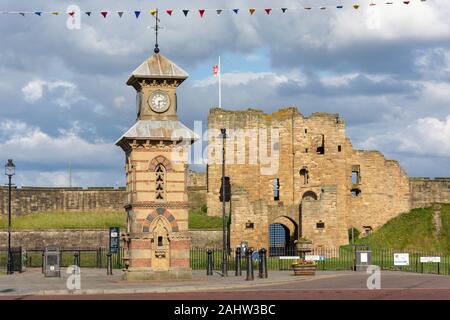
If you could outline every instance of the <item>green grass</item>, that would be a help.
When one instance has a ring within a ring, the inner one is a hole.
[[[433,222],[433,207],[414,209],[407,213],[402,214],[397,217],[392,219],[371,235],[357,240],[355,244],[368,244],[373,248],[387,248],[405,250],[436,252],[450,254],[450,204],[439,204],[441,208],[442,227],[440,236],[436,238],[435,229]]]
[[[121,211],[117,212],[112,211],[110,212],[100,212],[96,213],[88,212],[51,212],[34,214],[30,215],[13,217],[12,222],[12,226],[13,230],[26,230],[69,229],[106,229],[112,226],[117,226],[125,229],[125,213]],[[189,227],[192,229],[218,229],[222,228],[222,217],[211,217],[206,215],[205,208],[198,208],[189,211]],[[0,217],[0,229],[6,230],[8,221],[6,216]]]
[[[58,229],[106,229],[113,226],[125,227],[125,216],[124,212],[113,212],[100,212],[96,213],[88,212],[52,212],[29,215],[23,216],[13,217],[12,222],[12,226],[13,230],[18,230],[31,229],[35,230]],[[2,217],[0,220],[0,229],[6,230],[8,221],[6,217]]]
[[[189,211],[189,228],[192,229],[221,229],[222,227],[223,222],[222,221],[222,217],[218,216],[208,216],[204,209],[198,208],[199,209],[194,209]]]

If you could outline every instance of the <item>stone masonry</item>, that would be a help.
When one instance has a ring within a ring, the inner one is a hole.
[[[410,180],[397,161],[388,160],[378,151],[355,150],[345,133],[345,122],[338,114],[314,113],[307,117],[303,115],[295,107],[287,107],[268,115],[259,110],[232,111],[215,108],[210,110],[208,119],[209,127],[209,160],[216,159],[221,149],[220,128],[226,128],[228,135],[226,143],[226,176],[230,177],[232,185],[232,214],[230,231],[231,247],[236,247],[242,241],[247,241],[254,248],[269,247],[269,225],[280,224],[285,227],[287,235],[286,245],[292,245],[295,240],[302,236],[312,239],[315,247],[336,247],[348,243],[348,229],[354,227],[367,234],[376,229],[400,213],[409,211],[412,207],[425,205],[432,201],[449,202],[449,180]],[[219,200],[221,160],[215,163],[208,161],[207,172],[207,202],[209,215],[220,215],[222,206]],[[270,160],[266,160],[254,149],[255,145],[266,153]],[[252,162],[249,157],[257,152],[258,160]],[[276,170],[266,170],[277,165]]]

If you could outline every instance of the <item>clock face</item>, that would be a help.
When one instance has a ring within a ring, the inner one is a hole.
[[[149,98],[148,103],[151,109],[155,112],[160,113],[164,112],[168,110],[170,105],[170,99],[167,93],[166,93],[162,91],[156,91],[151,94]]]

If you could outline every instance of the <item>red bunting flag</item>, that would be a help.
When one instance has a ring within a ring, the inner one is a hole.
[[[202,18],[205,12],[205,9],[199,9],[199,13],[201,18]]]
[[[219,71],[219,67],[218,65],[214,65],[213,68],[213,75],[216,76],[218,75]]]
[[[71,11],[73,12],[68,12],[68,14],[72,17],[74,17],[75,13],[75,11]]]
[[[410,2],[411,1],[403,1],[404,4],[408,5]]]
[[[269,15],[272,9],[270,8],[266,8],[265,11],[267,14],[268,15]]]
[[[102,11],[101,14],[105,19],[108,13],[107,11]]]
[[[168,9],[170,10],[166,10],[166,12],[170,17],[172,15],[173,11],[174,10]]]

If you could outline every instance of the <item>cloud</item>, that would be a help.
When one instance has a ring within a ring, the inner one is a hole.
[[[44,91],[46,90],[51,96],[54,103],[59,106],[65,108],[70,108],[74,104],[79,101],[85,100],[87,99],[80,94],[76,84],[69,82],[60,80],[51,82],[38,79],[31,81],[22,88],[22,92],[24,97],[24,100],[30,103],[34,103],[44,97]]]

